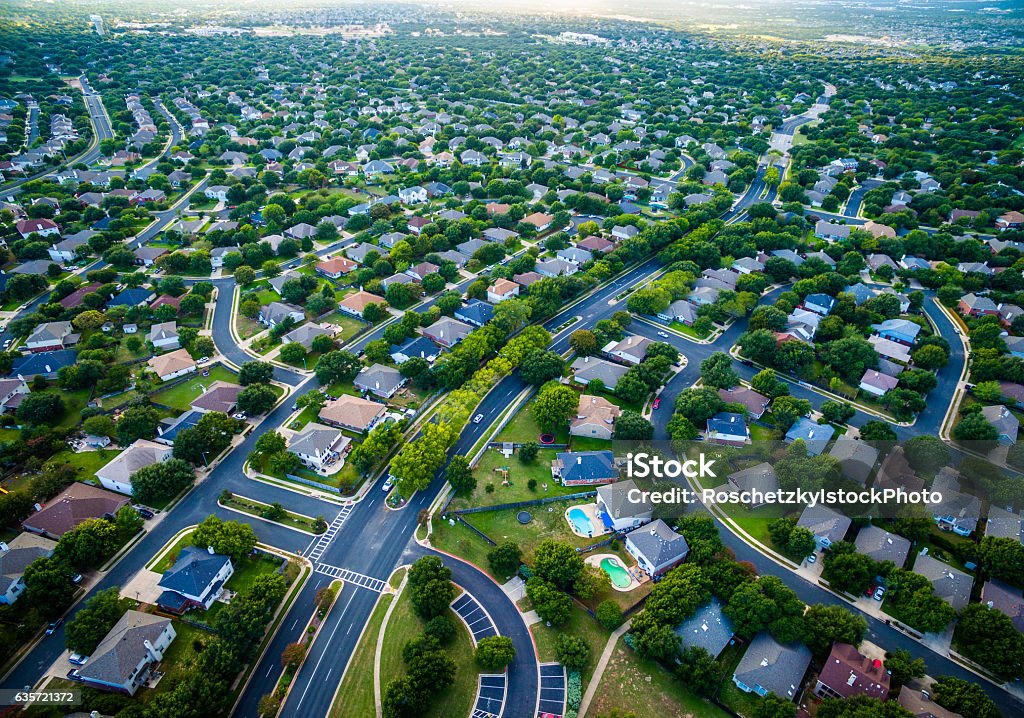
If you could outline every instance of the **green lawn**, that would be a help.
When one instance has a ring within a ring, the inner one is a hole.
[[[533,415],[533,400],[523,405],[512,419],[499,434],[496,438],[499,441],[511,441],[519,443],[525,443],[531,441],[537,442],[539,437],[542,433]],[[568,426],[555,433],[555,442],[565,444],[569,442]]]
[[[179,553],[184,547],[192,544],[192,532],[188,531],[179,537],[171,549],[159,560],[146,567],[152,571],[158,573],[162,573],[170,568],[175,562]]]
[[[695,330],[692,326],[688,326],[681,322],[675,321],[670,324],[670,328],[682,334],[698,340],[702,340],[709,336],[710,332],[706,332],[702,333]]]
[[[552,479],[550,466],[556,450],[541,450],[533,464],[523,464],[515,453],[508,460],[496,449],[488,449],[483,455],[474,470],[478,485],[471,496],[457,498],[451,506],[456,509],[471,507],[492,505],[544,498],[550,496],[578,493],[586,488],[576,487],[563,487]],[[497,469],[508,467],[508,479],[511,485],[503,486],[503,474]],[[529,479],[535,479],[537,483],[536,489],[531,491],[528,486]],[[493,486],[493,492],[487,492],[487,485]]]
[[[579,537],[572,533],[564,516],[565,510],[570,506],[582,503],[586,500],[577,499],[569,501],[560,501],[532,508],[533,521],[524,526],[516,519],[518,509],[508,509],[478,513],[464,517],[475,527],[487,535],[498,544],[508,541],[515,541],[520,547],[526,562],[530,564],[534,548],[541,542],[547,539],[552,539],[568,543],[575,547],[582,547],[594,543],[595,539]]]
[[[174,621],[173,626],[176,636],[167,650],[161,663],[161,670],[165,675],[153,690],[144,689],[137,695],[142,702],[146,702],[156,695],[168,692],[189,675],[195,668],[198,657],[197,647],[205,647],[215,640],[214,634],[182,621]]]
[[[73,429],[78,426],[81,421],[81,411],[86,407],[94,389],[90,388],[82,390],[70,391],[59,389],[48,389],[47,392],[58,394],[64,403],[64,412],[60,421],[56,424],[56,428],[63,429]]]
[[[564,625],[548,627],[543,621],[532,625],[530,629],[535,641],[540,662],[557,662],[555,646],[557,637],[562,634],[575,635],[582,637],[590,648],[590,663],[582,675],[584,691],[591,678],[598,660],[607,643],[610,633],[581,608],[574,604],[569,619]]]
[[[80,480],[89,479],[95,480],[95,473],[119,454],[120,450],[108,450],[102,450],[79,452],[74,452],[70,450],[64,450],[54,455],[45,465],[54,466],[62,464],[69,464],[75,467]]]
[[[235,494],[229,499],[221,499],[220,503],[228,508],[243,512],[251,516],[260,517],[262,511],[269,506],[265,503]],[[276,523],[303,531],[314,533],[316,528],[314,518],[293,512],[285,510],[285,515],[278,519],[273,519]]]
[[[340,327],[341,331],[335,340],[343,343],[370,325],[346,314],[339,312],[334,312],[323,319],[321,323],[328,323]]]
[[[254,556],[247,557],[241,561],[236,563],[234,572],[225,585],[230,591],[240,592],[250,588],[258,576],[275,573],[282,562],[278,557],[261,553]]]
[[[357,647],[350,660],[335,703],[330,712],[330,718],[362,718],[375,714],[375,702],[373,674],[376,645],[384,616],[394,597],[389,593],[380,597]]]
[[[475,697],[479,671],[474,660],[472,643],[464,623],[449,609],[447,614],[457,628],[456,637],[445,648],[456,664],[455,683],[434,698],[429,709],[422,714],[426,718],[446,718],[469,715]],[[409,591],[404,591],[399,597],[385,630],[381,655],[380,676],[382,689],[391,681],[403,675],[405,670],[401,655],[402,649],[408,641],[423,633],[424,622],[413,612]]]
[[[434,519],[432,526],[431,545],[440,550],[459,556],[486,571],[491,572],[487,559],[488,552],[493,548],[464,525],[458,522],[453,527],[438,517]],[[502,581],[508,577],[496,577]]]
[[[613,709],[633,713],[638,716],[685,716],[689,718],[729,718],[727,713],[687,690],[684,684],[654,661],[642,659],[620,639],[606,668],[588,711],[588,715],[609,715]],[[592,654],[591,660],[596,661],[597,657]]]
[[[189,410],[191,403],[203,393],[211,385],[217,380],[235,383],[238,375],[226,367],[218,364],[209,368],[210,376],[205,377],[198,373],[189,376],[187,380],[170,388],[160,390],[151,396],[153,402],[165,405],[184,412]]]

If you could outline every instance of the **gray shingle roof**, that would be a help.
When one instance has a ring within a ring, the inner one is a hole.
[[[119,685],[126,683],[135,669],[147,654],[145,641],[155,642],[171,620],[133,610],[129,610],[119,620],[93,652],[88,662],[80,671],[82,677],[90,680]]]
[[[627,538],[655,569],[685,558],[689,551],[688,545],[684,537],[676,532],[661,519],[656,520],[630,532]]]
[[[735,678],[752,688],[759,686],[783,698],[794,698],[811,659],[811,651],[803,644],[784,645],[775,640],[768,632],[760,632],[751,642],[734,673]]]

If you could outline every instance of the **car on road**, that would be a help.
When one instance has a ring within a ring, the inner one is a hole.
[[[483,414],[478,414],[473,417],[473,422],[474,424],[478,424],[484,419]]]
[[[64,622],[62,618],[58,618],[58,619],[50,623],[45,631],[46,635],[53,635],[56,631]]]
[[[78,653],[71,653],[68,660],[75,665],[82,665],[86,663],[89,657]]]
[[[652,409],[657,410],[660,406],[661,401],[660,397],[659,397],[654,400],[652,407]]]
[[[394,486],[395,478],[394,476],[389,474],[382,486],[382,490],[386,492],[390,491],[393,486]]]
[[[662,331],[658,331],[657,334],[659,337],[668,338],[669,334],[666,332]]]
[[[885,587],[880,586],[873,592],[872,598],[876,601],[882,601],[883,598],[886,591]]]
[[[13,340],[12,339],[8,339],[3,341],[3,348],[6,349],[10,346]]]

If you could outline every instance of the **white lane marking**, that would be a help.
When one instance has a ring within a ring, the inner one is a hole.
[[[327,646],[331,645],[337,631],[341,626],[341,621],[355,596],[355,591],[346,604],[344,609],[339,617],[339,622],[326,643],[319,659],[314,667],[312,676],[303,691],[298,704],[296,706],[296,712],[297,714],[311,683],[312,679],[318,671],[320,664],[327,653]]]

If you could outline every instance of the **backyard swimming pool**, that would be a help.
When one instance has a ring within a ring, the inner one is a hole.
[[[577,531],[584,536],[594,536],[594,528],[590,520],[582,509],[576,507],[568,509],[568,517]]]
[[[632,580],[628,572],[616,558],[603,558],[599,565],[608,575],[614,585],[619,588],[626,588],[631,584]]]

